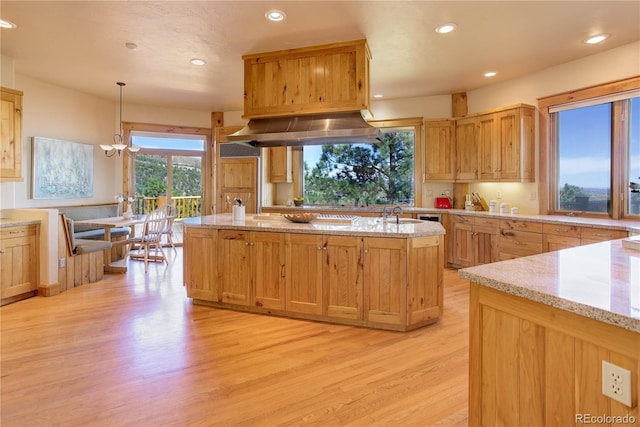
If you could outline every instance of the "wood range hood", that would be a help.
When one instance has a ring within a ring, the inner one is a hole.
[[[369,115],[369,67],[370,55],[366,40],[353,41],[243,56],[244,64],[244,117],[250,120],[244,128],[228,137],[227,141],[261,147],[313,145],[345,143],[375,143],[381,140],[380,130],[368,124],[364,117]]]

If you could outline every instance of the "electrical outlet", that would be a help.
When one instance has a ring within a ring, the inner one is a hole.
[[[450,197],[450,191],[445,191],[444,193],[446,197]]]
[[[429,190],[427,190],[426,193],[426,197],[433,197],[433,191]]]
[[[530,194],[530,200],[536,200],[537,196],[537,193],[535,191],[531,191]]]
[[[66,258],[59,258],[59,268],[65,268],[66,266]]]
[[[603,360],[602,363],[602,393],[605,395],[630,407],[632,406],[631,397],[631,392],[632,388],[631,383],[631,372],[628,370],[612,364]]]
[[[496,194],[496,198],[499,199],[501,199],[502,198],[501,191],[498,191]]]

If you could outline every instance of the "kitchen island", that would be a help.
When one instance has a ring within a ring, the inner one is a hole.
[[[603,417],[605,425],[623,423],[638,425],[640,418],[638,407],[640,360],[640,251],[624,248],[621,239],[459,270],[460,277],[471,281],[470,298],[470,400],[469,425],[570,425],[595,422],[593,417]],[[630,400],[629,406],[602,394],[603,383],[608,388],[611,380],[603,374],[602,360],[631,371],[631,393],[624,396]]]
[[[184,279],[188,296],[197,304],[268,314],[392,330],[405,331],[436,322],[443,312],[444,229],[439,223],[406,219],[398,224],[393,217],[387,223],[378,218],[370,218],[315,220],[310,223],[293,223],[279,216],[247,214],[244,220],[235,221],[230,213],[184,219]]]

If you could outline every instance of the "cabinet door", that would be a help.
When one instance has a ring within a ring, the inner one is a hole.
[[[518,109],[512,109],[496,113],[497,130],[498,164],[498,173],[497,178],[501,180],[515,180],[519,178],[521,170],[520,164],[521,156],[520,129],[519,123],[520,117]]]
[[[443,288],[444,245],[442,243],[443,236],[427,236],[419,238],[408,239],[407,262],[408,267],[407,290],[407,326],[438,318],[442,315]]]
[[[291,147],[271,147],[268,149],[269,167],[269,182],[276,183],[290,183],[292,179],[291,160]]]
[[[230,213],[232,209],[230,204],[227,203],[227,196],[232,200],[236,197],[242,198],[246,205],[246,213],[253,213],[257,212],[257,183],[258,163],[256,158],[219,158],[217,166],[217,191],[218,197],[215,208],[215,213]]]
[[[37,231],[35,227],[25,227],[13,228],[4,229],[2,239],[0,239],[0,279],[1,291],[0,298],[3,299],[37,290],[37,240],[36,242]],[[5,237],[4,235],[9,235],[14,230],[16,237]]]
[[[477,129],[477,118],[471,118],[461,119],[456,122],[456,133],[455,137],[456,145],[456,181],[473,181],[478,179],[478,152]]]
[[[407,279],[406,262],[407,258],[406,243],[405,239],[379,238],[372,238],[366,237],[364,243],[364,320],[372,322],[396,325],[406,325],[406,313],[407,297],[406,293]]]
[[[443,181],[450,182],[454,181],[455,169],[454,165],[455,159],[454,122],[450,120],[442,120],[440,121],[425,121],[425,139],[424,162],[425,171],[424,178],[425,181]]]
[[[474,221],[474,230],[473,234],[474,244],[474,259],[475,265],[485,264],[495,262],[499,260],[498,243],[499,220],[494,218],[483,218],[477,217]]]
[[[330,317],[353,319],[362,319],[362,281],[363,277],[362,250],[362,241],[361,237],[339,236],[325,236],[326,246],[323,275],[323,281],[325,308],[325,314]]]
[[[496,114],[486,114],[478,117],[478,133],[479,173],[480,180],[487,180],[491,181],[496,179],[498,175],[499,163],[497,141],[497,127]]]
[[[452,228],[452,246],[453,264],[459,267],[466,267],[473,266],[475,263],[473,233],[473,217],[456,216],[452,216],[451,220]]]
[[[322,293],[322,268],[323,254],[325,249],[322,235],[292,234],[286,236],[286,267],[285,291],[286,299],[285,306],[287,311],[310,314],[322,314],[323,310]]]
[[[565,236],[555,235],[548,235],[544,234],[543,237],[543,252],[549,252],[580,246],[580,239],[576,237]]]
[[[185,228],[184,239],[184,267],[183,271],[185,284],[188,297],[199,300],[210,301],[219,301],[216,273],[216,248],[217,230],[213,229],[209,229]]]
[[[219,230],[218,265],[218,269],[220,300],[222,302],[239,305],[251,305],[250,297],[251,263],[251,243],[249,239],[249,232],[245,232],[234,230]]]
[[[264,232],[253,232],[251,239],[253,274],[254,303],[258,307],[281,310],[285,307],[284,281],[285,273],[284,234],[280,233]]]
[[[21,171],[22,157],[22,92],[2,88],[1,92],[0,107],[0,181],[22,181]]]

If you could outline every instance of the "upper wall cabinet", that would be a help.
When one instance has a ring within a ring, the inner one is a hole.
[[[480,179],[484,181],[497,181],[532,182],[535,178],[534,164],[535,150],[534,132],[535,126],[534,108],[524,106],[482,115],[478,119],[479,126],[478,139],[480,170]]]
[[[268,161],[269,165],[268,172],[269,182],[276,183],[288,183],[292,182],[292,156],[291,147],[268,147]]]
[[[438,182],[436,181],[450,182],[454,180],[455,164],[455,149],[454,126],[455,122],[452,120],[429,120],[425,122],[425,138],[427,142],[424,151],[424,181]]]
[[[22,181],[21,169],[22,159],[22,99],[23,93],[20,91],[0,87],[1,95],[1,129],[0,133],[1,137],[0,144],[0,181]]]
[[[442,157],[444,133],[434,131],[444,122],[440,120],[425,120],[425,181],[470,182],[533,182],[535,178],[535,107],[527,105],[519,105],[453,120],[455,130],[452,134],[451,141],[448,147],[452,147],[454,167],[455,172],[452,177],[444,172],[449,170],[450,163]],[[440,175],[429,174],[430,170],[437,169],[436,164],[440,164]]]
[[[366,40],[355,41],[243,56],[244,64],[244,118],[255,118],[317,113],[323,112],[358,111],[369,109],[369,67],[370,55]]]

